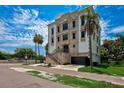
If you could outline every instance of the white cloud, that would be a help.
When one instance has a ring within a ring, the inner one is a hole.
[[[16,24],[29,24],[31,20],[33,17],[32,11],[28,9],[23,9],[19,7],[20,8],[14,9],[15,13],[13,15],[13,20],[12,18],[13,21],[12,22]]]
[[[0,40],[17,40],[17,38],[13,36],[9,35],[4,34],[6,35],[1,35],[0,38]]]
[[[110,30],[111,25],[110,24],[110,20],[105,20],[101,19],[100,21],[101,29],[101,43],[103,43],[103,40],[108,39],[114,39],[112,40],[116,39],[116,37],[112,37],[109,35],[113,34],[120,33],[122,32],[123,34],[124,30],[124,26],[121,26],[115,27],[111,29]]]
[[[34,9],[32,9],[32,13],[37,17],[38,17],[39,13],[40,12]]]
[[[113,34],[114,33],[119,33],[124,32],[124,26],[119,26],[112,29]]]
[[[8,22],[9,22],[15,26],[13,28],[9,26],[8,25],[5,21],[5,20],[0,20],[0,29],[1,27],[0,31],[1,33],[0,40],[9,40],[10,42],[6,42],[3,44],[0,45],[2,46],[7,46],[16,47],[20,46],[29,45],[31,46],[34,45],[33,41],[34,31],[42,35],[44,40],[43,45],[43,46],[46,45],[48,36],[48,31],[47,26],[50,22],[46,20],[42,19],[38,17],[39,15],[39,11],[34,9],[22,9],[21,7],[17,7],[19,8],[14,9],[13,18],[10,20],[6,20]],[[12,40],[14,42],[11,42]]]
[[[111,30],[111,26],[113,25],[110,25],[110,20],[105,20],[101,19],[100,21],[101,29],[101,44],[103,44],[103,40],[108,39],[112,39],[113,40],[117,38],[115,37],[111,37],[111,34],[113,34],[113,30]]]
[[[2,20],[0,18],[0,34],[4,34],[8,32],[6,31],[9,30],[5,27],[9,25],[8,24]]]
[[[5,52],[7,52],[6,49],[2,48],[0,48],[0,51]]]
[[[100,21],[101,31],[101,40],[108,39],[109,38],[108,35],[110,33],[109,29],[110,25],[109,24],[110,20],[105,20],[101,19]]]
[[[98,5],[93,5],[94,10],[96,10],[98,7]]]
[[[38,18],[39,13],[40,12],[34,9],[29,10],[29,9],[24,10],[24,9],[19,8],[19,10],[15,9],[16,13],[14,15],[14,23],[18,24],[16,25],[21,24],[26,24],[30,26],[26,26],[24,29],[29,31],[30,29],[31,32],[28,32],[28,35],[30,33],[30,37],[31,35],[30,40],[34,39],[33,38],[34,32],[38,33],[42,35],[43,35],[44,41],[43,45],[44,45],[48,42],[47,41],[48,36],[47,38],[48,31],[47,26],[50,22],[46,20]],[[29,39],[28,37],[27,39]]]
[[[19,44],[11,43],[4,43],[0,45],[2,46],[6,47],[4,46],[9,47],[16,47],[21,46]]]
[[[76,9],[78,10],[86,8],[92,5],[76,5]],[[93,5],[94,10],[96,10],[98,7],[98,5]]]
[[[87,5],[76,5],[76,10],[80,10],[85,8],[89,6]]]
[[[17,40],[13,41],[9,41],[6,43],[0,44],[0,46],[7,47],[21,47],[26,45],[33,46],[35,44],[31,41],[33,40]]]

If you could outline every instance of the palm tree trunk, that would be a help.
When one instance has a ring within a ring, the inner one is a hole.
[[[38,44],[38,61],[39,59],[40,53],[39,46],[39,42]]]
[[[37,63],[37,44],[35,42],[35,63]]]
[[[40,57],[40,48],[38,43],[38,54]]]
[[[92,43],[91,34],[90,23],[88,27],[89,33],[89,49],[90,57],[90,61],[91,71],[93,67],[92,56]]]
[[[92,42],[91,37],[91,33],[89,33],[89,45],[90,57],[90,61],[91,71],[93,67],[92,56]]]

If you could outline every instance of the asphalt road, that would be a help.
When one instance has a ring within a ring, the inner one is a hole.
[[[0,64],[0,88],[66,88],[71,86],[69,86],[63,85],[59,83],[54,82],[47,80],[32,76],[25,73],[20,72],[16,72],[16,71],[10,69],[10,67],[14,67],[12,66],[16,67],[16,65],[19,66],[19,64]]]

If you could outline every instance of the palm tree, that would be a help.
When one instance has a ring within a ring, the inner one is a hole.
[[[38,54],[40,57],[40,50],[39,45],[43,43],[43,39],[42,35],[38,34],[37,36],[38,40],[38,43],[37,41],[38,45]]]
[[[89,34],[89,51],[90,57],[90,61],[91,71],[93,66],[92,57],[92,41],[91,36],[95,28],[96,28],[98,31],[100,27],[97,21],[98,19],[98,17],[99,15],[95,13],[91,13],[92,10],[90,10],[94,7],[90,7],[86,8],[86,10],[88,14],[86,15],[87,21],[85,25],[85,28]]]
[[[44,43],[43,42],[43,38],[42,35],[39,34],[35,34],[34,39],[33,37],[33,41],[35,44],[35,49],[36,57],[35,61],[37,64],[37,56],[40,57],[40,46],[39,48],[40,44]]]
[[[34,44],[35,42],[35,61],[37,64],[37,44],[38,40],[37,36],[38,36],[36,33],[33,39]]]

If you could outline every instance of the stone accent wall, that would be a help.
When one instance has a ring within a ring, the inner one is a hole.
[[[51,55],[48,55],[46,58],[46,63],[57,64],[66,64],[70,63],[70,59],[71,61],[69,54],[67,53],[62,52],[58,52]],[[51,56],[52,56],[52,57],[51,58]]]

